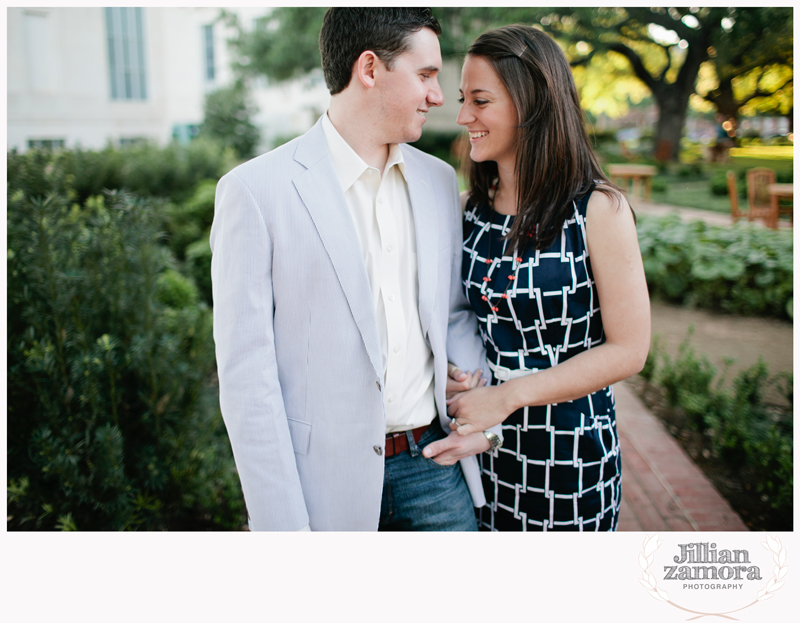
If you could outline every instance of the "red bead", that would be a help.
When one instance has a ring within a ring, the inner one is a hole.
[[[515,277],[514,275],[510,275],[508,278],[508,279],[513,281],[514,279],[515,281]]]
[[[492,262],[492,260],[487,258],[486,260],[485,258],[485,263],[487,264],[491,264]]]
[[[491,281],[490,280],[490,278],[488,277],[484,277],[481,279],[485,282]]]
[[[500,310],[499,309],[498,307],[492,307],[492,310],[496,312]]]
[[[516,259],[517,262],[522,262],[524,258],[518,257]]]
[[[505,294],[502,294],[502,298],[505,299],[509,298],[508,297],[507,294],[503,293]]]
[[[487,301],[488,300],[487,296],[484,295],[481,297],[483,301]]]

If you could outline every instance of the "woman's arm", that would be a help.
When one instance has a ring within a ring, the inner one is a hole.
[[[650,305],[633,214],[624,198],[617,201],[600,192],[593,192],[588,204],[586,230],[587,244],[602,314],[605,342],[549,369],[509,381],[499,386],[479,388],[461,394],[448,401],[450,415],[458,420],[458,433],[463,434],[484,430],[501,422],[516,410],[523,407],[559,403],[580,398],[639,372],[645,363],[650,343]]]

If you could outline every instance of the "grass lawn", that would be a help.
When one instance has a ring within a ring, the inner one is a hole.
[[[709,181],[712,176],[731,170],[737,172],[737,177],[744,171],[758,167],[772,168],[780,178],[793,173],[793,148],[780,146],[754,146],[751,147],[731,149],[729,163],[705,163],[701,164],[702,174],[690,177],[681,176],[674,174],[663,174],[656,176],[655,180],[662,181],[666,186],[666,190],[659,192],[654,190],[652,198],[654,202],[726,213],[730,213],[730,202],[727,195],[715,195],[711,193]],[[746,199],[740,196],[740,202],[746,204]]]
[[[655,178],[666,182],[666,190],[662,192],[652,191],[652,202],[708,210],[716,212],[730,213],[730,202],[728,196],[711,195],[708,178],[688,178],[671,175],[660,175]]]

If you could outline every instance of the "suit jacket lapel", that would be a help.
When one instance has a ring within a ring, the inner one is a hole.
[[[298,141],[294,159],[307,167],[306,171],[294,178],[293,182],[309,213],[331,261],[377,376],[383,378],[382,356],[370,285],[360,248],[360,244],[345,197],[340,187],[320,122]]]
[[[413,151],[404,148],[403,153],[406,170],[406,177],[415,225],[418,272],[419,301],[418,307],[423,336],[427,335],[430,326],[435,300],[438,277],[438,246],[439,237],[437,211],[437,203],[440,199],[437,195],[437,191],[428,170],[421,164]]]

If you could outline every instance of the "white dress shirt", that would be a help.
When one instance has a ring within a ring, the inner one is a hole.
[[[387,433],[403,431],[430,424],[436,413],[434,394],[434,357],[423,336],[418,313],[418,282],[415,228],[405,175],[405,167],[400,147],[396,144],[389,145],[389,155],[383,174],[376,168],[368,166],[344,140],[325,113],[322,125],[336,172],[350,210],[362,251],[372,292],[382,350],[384,373],[384,397]]]

